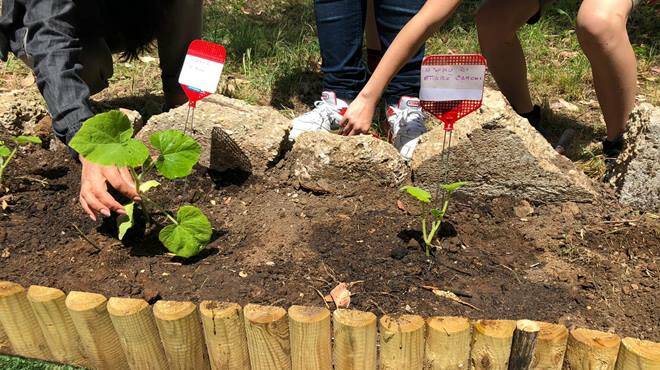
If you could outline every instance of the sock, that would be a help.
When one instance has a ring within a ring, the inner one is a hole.
[[[529,123],[535,128],[540,131],[541,131],[540,127],[541,117],[541,110],[540,106],[536,105],[534,105],[533,110],[529,112],[525,113],[518,113],[520,116],[528,120]]]
[[[624,139],[623,134],[616,139],[612,141],[605,139],[602,141],[603,147],[603,152],[606,158],[615,158],[619,156],[623,150],[624,144]]]

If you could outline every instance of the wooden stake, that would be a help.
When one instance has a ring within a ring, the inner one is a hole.
[[[508,370],[528,370],[532,361],[537,339],[540,329],[540,325],[534,321],[528,320],[518,320],[514,331],[509,359]]]
[[[217,370],[250,369],[248,350],[244,327],[244,321],[241,306],[234,303],[224,303],[213,301],[203,301],[200,305],[200,310],[209,357],[211,368]]]
[[[432,370],[448,370],[461,369],[468,370],[470,354],[471,326],[468,319],[461,317],[433,317],[427,320],[427,332],[425,352],[427,369]]]
[[[27,298],[25,289],[20,285],[5,281],[0,281],[0,323],[12,347],[14,354],[25,357],[47,360],[51,360],[52,356],[49,350],[36,318],[31,308]]]
[[[380,368],[386,370],[411,369],[422,369],[424,365],[424,345],[425,323],[424,319],[420,316],[414,315],[402,315],[397,317],[386,315],[379,320],[380,332]]]
[[[616,370],[643,370],[660,369],[660,343],[631,338],[627,337],[622,340],[616,364]]]
[[[55,361],[62,363],[79,366],[88,366],[87,360],[83,356],[79,338],[72,320],[65,306],[65,293],[58,289],[33,285],[28,289],[27,296],[43,334],[47,345]]]
[[[300,306],[293,306],[288,309],[292,367],[294,370],[303,369],[309,370],[316,369],[328,370],[332,369],[331,344],[331,331],[330,312],[324,308]]]
[[[566,353],[566,345],[568,338],[568,331],[566,327],[562,325],[543,322],[539,322],[540,330],[537,339],[536,346],[531,366],[531,369],[540,370],[561,370],[563,366],[565,351]]]
[[[589,329],[578,328],[570,331],[566,354],[567,359],[571,370],[589,370],[593,369],[604,370],[614,369],[618,353],[621,340],[617,335]]]
[[[119,338],[113,327],[111,320],[107,311],[107,300],[103,295],[91,293],[71,291],[66,298],[65,303],[79,337],[83,352],[91,366],[96,369],[107,370],[121,370],[128,369],[128,364],[120,344]]]
[[[11,346],[10,345],[9,340],[1,324],[0,325],[0,354],[12,354]]]
[[[245,327],[251,365],[252,370],[262,370],[291,369],[289,336],[287,314],[283,308],[279,307],[248,304],[244,308]]]
[[[513,334],[516,327],[516,322],[511,320],[477,320],[474,325],[474,333],[472,345],[471,361],[473,369],[477,370],[481,369],[496,370],[501,370],[508,369],[508,363]]]
[[[113,297],[109,299],[107,307],[113,325],[119,337],[124,352],[130,368],[133,369],[168,369],[166,357],[159,337],[157,328],[152,311],[148,303],[144,300],[140,299],[120,298]]]
[[[202,333],[199,314],[195,305],[191,302],[161,301],[155,303],[153,307],[153,311],[170,369],[187,369],[196,370],[209,369],[210,367],[208,359],[206,355],[206,349]]]
[[[336,370],[355,370],[359,369],[370,370],[376,369],[376,331],[376,317],[373,313],[353,310],[339,309],[333,312],[334,334],[335,339],[334,352],[334,361]]]

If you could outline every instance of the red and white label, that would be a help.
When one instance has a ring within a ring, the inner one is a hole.
[[[226,49],[220,45],[206,41],[200,40],[195,40],[190,45],[182,67],[178,82],[181,84],[193,89],[208,93],[215,93],[219,84],[226,57]]]
[[[421,78],[420,99],[424,101],[439,101],[476,100],[482,100],[486,67],[485,65],[423,65],[421,69]]]

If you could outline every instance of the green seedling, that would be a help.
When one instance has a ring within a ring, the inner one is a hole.
[[[400,190],[419,202],[422,211],[420,215],[420,220],[422,227],[423,239],[425,244],[426,256],[430,256],[430,247],[434,239],[436,234],[440,228],[444,217],[447,211],[450,197],[453,192],[466,185],[466,182],[458,182],[440,186],[442,190],[446,192],[441,208],[433,207],[433,202],[432,195],[427,191],[418,187],[412,186],[403,186]]]
[[[89,161],[102,165],[128,168],[136,185],[140,201],[128,203],[124,207],[126,214],[118,217],[119,240],[123,238],[128,230],[134,226],[136,207],[138,203],[147,221],[151,222],[150,210],[156,210],[166,217],[169,223],[159,231],[159,239],[168,250],[178,256],[186,258],[192,257],[200,253],[210,241],[212,234],[212,227],[206,216],[196,207],[187,205],[180,208],[174,215],[149,198],[148,192],[161,184],[155,180],[147,180],[147,176],[155,170],[160,175],[170,180],[184,178],[191,174],[194,166],[199,160],[201,147],[195,140],[179,130],[168,130],[157,132],[149,138],[151,145],[159,154],[157,158],[152,158],[146,145],[133,138],[133,128],[127,116],[119,111],[111,111],[94,116],[86,121],[68,145]]]
[[[40,138],[33,136],[18,136],[11,139],[14,143],[13,148],[7,146],[4,141],[0,141],[0,185],[2,185],[3,175],[5,170],[10,162],[14,157],[19,147],[24,145],[33,144],[41,144],[42,142]]]

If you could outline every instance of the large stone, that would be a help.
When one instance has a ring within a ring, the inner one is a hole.
[[[271,107],[255,106],[242,101],[214,94],[197,103],[194,121],[194,132],[189,132],[202,146],[200,164],[215,170],[221,171],[236,169],[260,175],[281,156],[290,126],[290,120]],[[151,118],[136,137],[146,142],[152,133],[167,129],[178,129],[183,130],[188,112],[188,106],[183,106]]]
[[[444,180],[441,162],[442,145],[445,131],[439,127],[430,131],[422,137],[413,157],[412,168],[415,183],[432,191],[438,182],[468,181],[471,185],[463,191],[477,195],[489,197],[510,196],[515,198],[540,201],[571,201],[584,202],[593,200],[596,195],[589,178],[576,168],[570,160],[558,154],[551,146],[526,120],[522,119],[510,109],[501,93],[486,88],[483,105],[479,110],[457,122],[453,133],[447,179]]]
[[[34,87],[0,93],[0,126],[6,129],[13,134],[34,133],[37,128],[39,121],[48,114],[46,108],[46,106],[38,90]]]
[[[618,189],[620,202],[645,211],[660,212],[660,108],[644,102],[634,110],[628,123],[628,130],[625,136],[626,147],[623,153],[619,157],[610,181]]]
[[[393,146],[381,140],[368,136],[357,136],[347,137],[327,132],[308,132],[299,136],[287,158],[290,168],[292,182],[305,189],[318,192],[348,195],[354,194],[357,190],[371,187],[398,186],[409,177],[409,169],[404,160]]]

